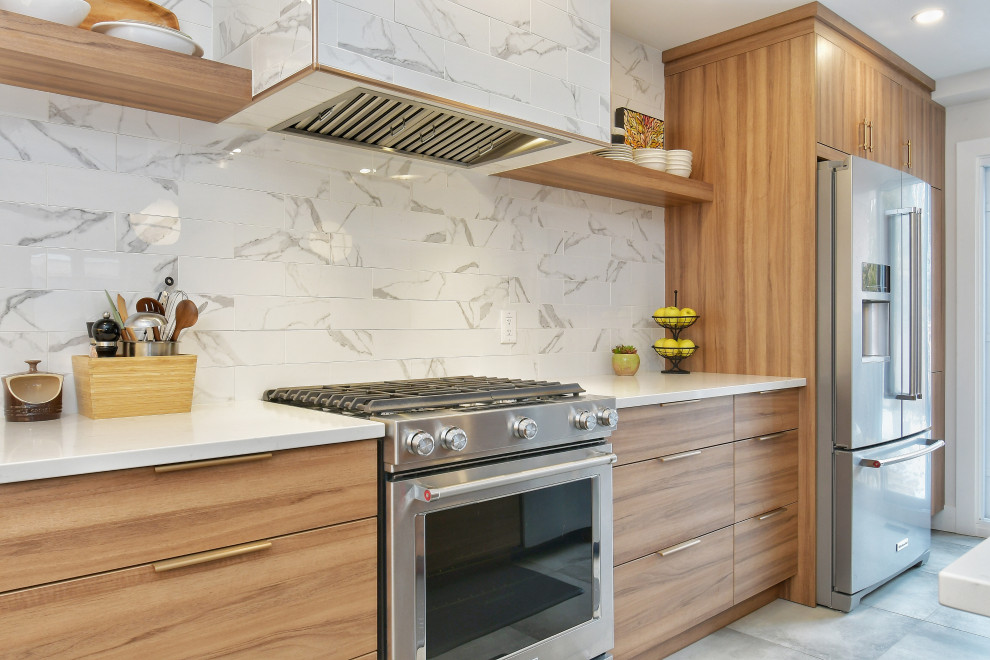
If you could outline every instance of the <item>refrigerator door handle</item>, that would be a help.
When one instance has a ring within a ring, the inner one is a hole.
[[[887,212],[887,216],[905,217],[909,218],[909,234],[910,238],[909,253],[909,342],[908,391],[895,393],[895,398],[899,400],[922,400],[923,366],[923,338],[924,332],[922,265],[922,209],[914,207],[894,210]]]
[[[908,461],[933,453],[945,445],[944,440],[937,440],[922,449],[906,454],[889,458],[877,459],[873,459],[865,458],[860,460],[859,466],[873,468],[881,468],[885,466]]]

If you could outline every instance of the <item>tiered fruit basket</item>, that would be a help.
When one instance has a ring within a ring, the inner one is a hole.
[[[661,371],[665,374],[687,374],[691,372],[681,368],[680,363],[695,353],[700,346],[694,345],[690,347],[653,347],[656,353],[661,357],[669,361],[671,365],[669,369]],[[673,339],[679,341],[681,332],[695,323],[701,315],[652,315],[653,320],[662,327],[670,331]],[[675,308],[677,301],[677,291],[675,291]]]

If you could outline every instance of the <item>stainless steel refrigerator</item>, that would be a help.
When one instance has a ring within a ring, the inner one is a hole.
[[[932,336],[930,186],[915,177],[858,157],[818,164],[818,396],[817,601],[829,607],[850,612],[861,598],[904,570],[928,560],[930,545],[931,453],[944,443],[931,436],[931,354]]]

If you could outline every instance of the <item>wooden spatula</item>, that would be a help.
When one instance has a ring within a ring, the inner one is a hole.
[[[153,298],[147,297],[140,299],[136,305],[136,310],[139,312],[150,312],[164,316],[165,312],[164,306],[158,301]],[[154,339],[156,341],[161,341],[162,339],[160,329],[157,327],[152,328]]]
[[[127,309],[125,300],[121,294],[118,294],[116,300],[116,305],[120,316],[125,322],[129,315]],[[122,327],[122,335],[126,341],[136,341],[136,335],[130,328]]]

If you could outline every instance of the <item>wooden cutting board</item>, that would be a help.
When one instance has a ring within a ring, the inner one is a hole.
[[[91,11],[79,27],[89,30],[93,24],[124,19],[138,20],[156,24],[178,30],[180,25],[174,13],[164,7],[148,0],[87,0],[91,6]]]

